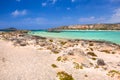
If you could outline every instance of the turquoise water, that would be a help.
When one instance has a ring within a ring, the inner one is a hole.
[[[67,31],[63,31],[59,33],[52,32],[40,31],[32,31],[28,34],[36,35],[44,37],[60,38],[75,39],[79,39],[94,40],[109,41],[115,43],[120,44],[120,31],[93,31],[85,30],[81,31],[75,30],[68,30],[70,31],[66,30]]]

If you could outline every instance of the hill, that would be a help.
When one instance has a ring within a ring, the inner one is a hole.
[[[118,24],[90,24],[78,25],[80,24],[76,25],[62,26],[55,28],[48,29],[48,31],[61,30],[67,30],[65,29],[70,30],[120,30],[120,23],[116,23]]]

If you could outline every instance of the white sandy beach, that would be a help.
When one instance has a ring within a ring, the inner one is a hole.
[[[91,42],[79,41],[71,41],[59,39],[49,39],[49,38],[44,40],[40,39],[37,40],[37,45],[34,39],[33,40],[29,40],[27,41],[29,44],[25,46],[24,47],[22,43],[22,46],[16,45],[15,46],[14,41],[4,40],[1,36],[0,45],[0,80],[61,80],[57,75],[57,73],[63,71],[68,74],[72,76],[74,80],[120,80],[120,49],[117,45],[113,45],[104,43]],[[100,63],[100,60],[104,60],[102,61]],[[56,65],[56,67],[51,65]],[[69,79],[64,79],[67,80]],[[92,55],[91,53],[92,51]]]

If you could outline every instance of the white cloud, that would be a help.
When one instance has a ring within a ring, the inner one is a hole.
[[[15,1],[20,2],[22,0],[17,0]]]
[[[77,21],[81,22],[85,23],[83,22],[88,23],[100,23],[104,22],[105,18],[100,17],[98,18],[97,18],[93,16],[89,17],[81,18]]]
[[[68,10],[72,9],[68,7],[69,8],[65,8]]]
[[[55,4],[57,1],[58,0],[52,0],[52,4]]]
[[[48,4],[44,2],[43,4],[42,2],[42,5],[43,7],[47,5]]]
[[[71,0],[71,2],[75,2],[75,0]]]
[[[46,2],[43,2],[42,5],[43,7],[48,5],[52,5],[50,4],[54,5],[57,1],[58,0],[46,0]]]
[[[23,16],[27,14],[27,11],[26,10],[18,11],[20,10],[16,10],[10,14],[12,14],[12,15],[16,17],[17,16]]]
[[[116,9],[115,8],[114,12],[110,18],[109,20],[108,18],[108,22],[115,23],[120,22],[120,8]]]

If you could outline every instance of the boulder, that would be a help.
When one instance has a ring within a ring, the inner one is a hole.
[[[106,65],[105,64],[104,60],[102,59],[98,59],[97,61],[97,65],[102,66]]]

